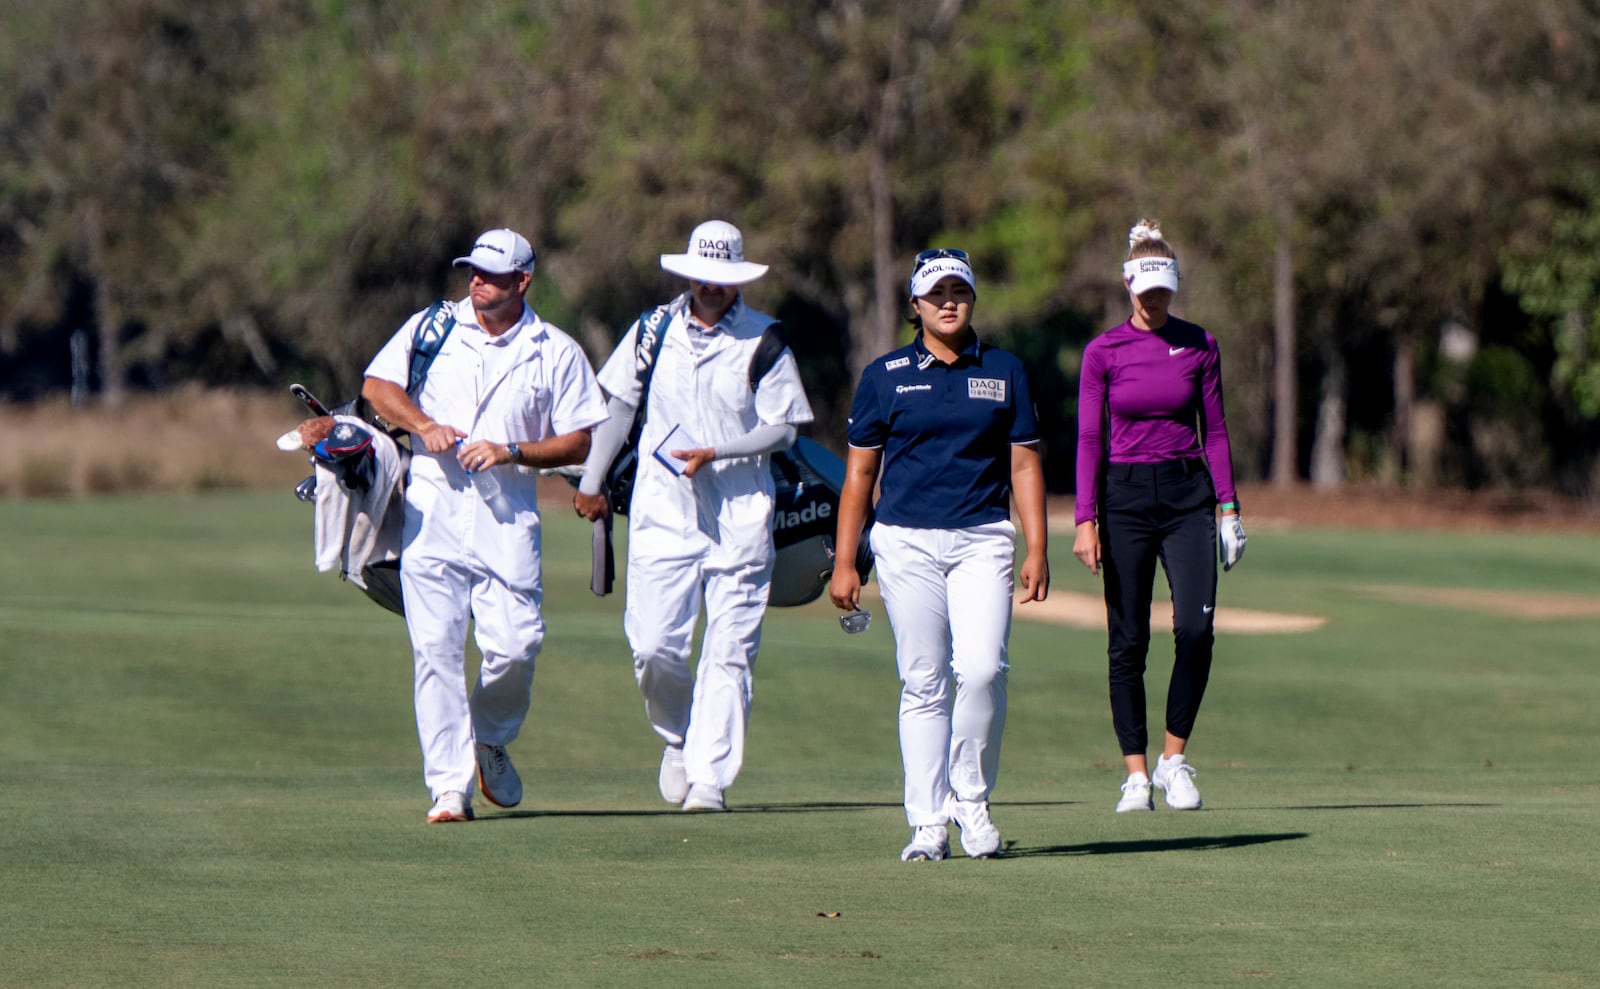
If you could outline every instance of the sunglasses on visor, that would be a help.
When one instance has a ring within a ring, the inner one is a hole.
[[[917,254],[914,259],[913,275],[931,261],[946,258],[954,259],[965,263],[970,263],[969,255],[964,250],[945,248],[936,248],[923,251]]]

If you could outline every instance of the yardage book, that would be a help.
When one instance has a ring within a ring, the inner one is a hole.
[[[674,457],[670,454],[670,450],[690,450],[699,448],[700,444],[679,425],[675,425],[653,452],[654,457],[669,469],[675,475],[680,476],[688,461]]]

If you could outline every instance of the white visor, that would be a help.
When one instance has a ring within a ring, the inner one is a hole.
[[[959,278],[976,292],[975,278],[970,265],[956,258],[942,257],[932,260],[916,271],[910,282],[910,294],[915,297],[922,297],[936,285],[942,278],[952,276]]]
[[[1153,289],[1167,289],[1176,293],[1179,282],[1179,267],[1176,259],[1160,257],[1148,257],[1131,260],[1124,263],[1123,270],[1124,280],[1132,294],[1137,296]]]

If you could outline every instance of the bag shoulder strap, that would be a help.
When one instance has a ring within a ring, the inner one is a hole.
[[[782,321],[773,320],[764,330],[761,339],[753,353],[748,372],[749,387],[752,393],[757,390],[760,382],[773,367],[783,352],[789,345]]]
[[[649,389],[657,361],[663,345],[669,319],[669,307],[664,305],[642,312],[638,320],[639,328],[635,343],[636,378],[639,384],[640,393],[627,446],[636,445],[642,430],[646,412]]]
[[[446,339],[456,324],[453,305],[447,301],[441,300],[432,304],[417,325],[413,334],[407,391],[408,396],[415,401],[427,376],[428,371]]]

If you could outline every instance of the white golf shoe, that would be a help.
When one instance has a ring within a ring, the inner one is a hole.
[[[426,823],[431,824],[466,822],[474,820],[469,798],[464,794],[456,791],[446,791],[438,796],[426,819]]]
[[[1122,796],[1115,807],[1117,813],[1144,811],[1154,811],[1151,781],[1144,773],[1132,773],[1121,787]]]
[[[947,827],[942,826],[923,826],[915,828],[912,841],[903,850],[900,857],[902,861],[912,862],[929,861],[940,861],[949,857],[949,843]]]
[[[1194,768],[1186,763],[1182,753],[1169,757],[1164,756],[1159,759],[1152,777],[1152,786],[1163,791],[1167,807],[1176,810],[1198,810],[1202,805],[1201,797],[1192,780],[1196,772]]]
[[[682,805],[682,810],[686,812],[723,812],[727,810],[722,789],[711,785],[697,784],[691,786]]]
[[[987,801],[966,801],[951,797],[948,807],[950,815],[960,828],[960,840],[963,849],[970,858],[979,859],[991,858],[999,853],[1001,845],[1000,833],[991,820]]]
[[[522,782],[504,746],[480,744],[475,745],[479,776],[479,786],[484,796],[489,802],[504,808],[514,807],[521,802],[523,794]]]
[[[659,770],[658,783],[661,796],[667,803],[682,805],[689,794],[689,785],[686,779],[682,746],[669,745],[664,748]]]

